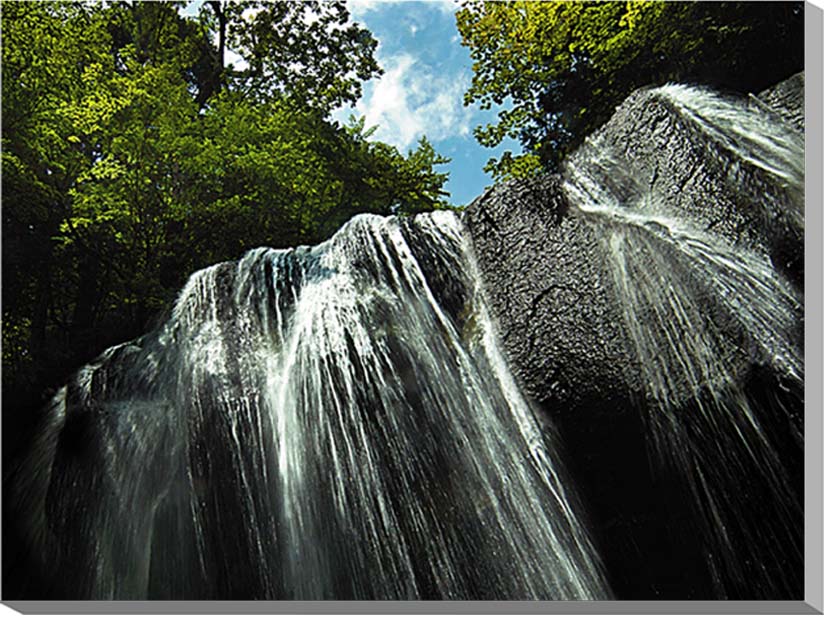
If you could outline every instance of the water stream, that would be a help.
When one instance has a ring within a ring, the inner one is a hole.
[[[56,397],[53,413],[63,421],[46,429],[40,457],[55,456],[60,477],[41,498],[52,529],[76,561],[91,561],[82,594],[95,598],[172,597],[455,599],[578,599],[610,597],[551,431],[540,426],[502,359],[457,216],[438,211],[409,221],[371,216],[356,217],[327,242],[314,248],[252,250],[238,264],[221,264],[194,274],[180,295],[167,325],[135,346],[111,349]],[[463,307],[441,306],[405,237],[412,234],[429,248],[461,293]],[[86,418],[102,458],[92,470],[66,452],[66,428]],[[86,505],[79,512],[71,498],[77,495]]]
[[[631,349],[643,376],[645,400],[637,408],[644,414],[653,467],[674,468],[688,487],[705,533],[706,554],[719,597],[740,593],[772,598],[788,592],[793,574],[762,570],[763,563],[791,563],[802,555],[803,506],[786,464],[787,454],[776,436],[781,430],[792,435],[792,448],[803,448],[803,428],[800,415],[761,397],[765,392],[744,385],[751,366],[769,367],[785,391],[803,392],[803,297],[764,254],[753,247],[732,242],[695,221],[670,211],[653,189],[632,193],[631,199],[598,181],[605,160],[612,162],[615,153],[596,136],[567,167],[565,189],[574,207],[586,215],[602,244],[604,273],[612,284]],[[750,108],[699,88],[669,85],[650,93],[674,104],[696,133],[712,140],[704,158],[717,157],[719,168],[728,164],[726,149],[761,172],[765,181],[787,190],[788,199],[778,203],[767,195],[746,205],[753,209],[782,207],[781,214],[803,230],[803,138],[767,117],[761,108]],[[619,183],[645,186],[643,178],[624,178]],[[624,166],[623,173],[632,175],[631,166]]]
[[[522,394],[503,357],[469,237],[456,213],[440,211],[410,218],[358,215],[318,247],[252,250],[237,262],[218,264],[192,275],[163,326],[140,339],[108,350],[74,377],[53,399],[30,455],[19,468],[10,494],[26,527],[33,561],[42,563],[56,595],[100,599],[609,599],[612,595],[586,509],[578,496],[552,409],[537,410]],[[783,597],[796,573],[775,567],[801,555],[803,508],[775,426],[791,435],[792,447],[803,448],[803,428],[797,409],[753,394],[751,367],[764,367],[788,393],[803,391],[803,296],[776,268],[761,244],[735,242],[663,203],[657,193],[596,136],[566,165],[564,187],[572,209],[597,233],[603,281],[622,320],[629,364],[640,370],[643,391],[637,393],[653,470],[675,470],[700,523],[698,536],[719,597]],[[705,137],[720,166],[732,156],[785,197],[751,206],[803,229],[803,139],[775,127],[758,109],[747,109],[702,90],[670,85],[654,92]],[[604,169],[614,170],[613,182],[604,183]]]

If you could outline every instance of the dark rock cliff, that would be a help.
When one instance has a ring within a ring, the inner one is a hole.
[[[511,183],[495,187],[474,203],[465,213],[465,221],[471,234],[491,305],[500,323],[500,338],[528,394],[543,404],[557,403],[570,410],[589,398],[606,402],[640,388],[638,370],[624,362],[627,352],[620,330],[620,312],[609,299],[608,282],[603,275],[599,242],[585,215],[570,209],[558,175]]]
[[[805,107],[804,102],[804,72],[797,74],[786,80],[758,94],[755,98],[780,115],[796,129],[800,132],[804,132]]]
[[[558,424],[574,473],[587,501],[615,593],[622,598],[802,598],[801,508],[803,384],[774,363],[780,354],[758,351],[759,327],[781,329],[791,352],[803,358],[803,77],[801,73],[749,100],[734,100],[678,87],[640,90],[627,98],[609,122],[572,155],[560,174],[494,186],[469,206],[464,215],[506,354],[521,386]],[[756,262],[766,278],[787,291],[786,324],[766,310],[760,322],[743,317],[759,296],[745,291],[738,259]],[[751,440],[764,440],[769,462],[727,456],[742,445],[729,436],[742,428],[743,416],[755,418]],[[715,261],[681,253],[690,243],[683,229],[726,252]],[[716,366],[711,371],[677,357],[692,336],[705,342],[691,348]],[[721,366],[723,387],[705,383],[695,375],[709,375]],[[724,527],[723,548],[711,526]],[[714,490],[701,485],[716,470]],[[740,402],[740,408],[718,401],[725,396]],[[772,483],[770,465],[779,470],[780,480]],[[683,324],[695,325],[695,332],[678,332]],[[647,339],[670,340],[648,346]]]

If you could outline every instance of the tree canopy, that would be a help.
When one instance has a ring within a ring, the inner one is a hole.
[[[344,2],[205,2],[196,16],[183,15],[184,2],[3,2],[2,6],[3,356],[4,400],[16,392],[34,393],[65,378],[67,373],[109,345],[140,334],[167,307],[191,271],[222,260],[237,259],[245,250],[261,245],[280,247],[321,241],[356,212],[411,213],[446,206],[445,175],[434,168],[445,161],[425,139],[409,154],[373,140],[362,121],[343,126],[331,119],[330,111],[361,96],[361,82],[381,72],[374,57],[376,41],[367,30],[351,22]],[[230,50],[242,61],[228,62]]]
[[[722,89],[743,92],[759,90],[803,67],[803,4],[799,2],[715,2],[592,1],[588,2],[504,0],[493,2],[467,0],[457,15],[457,26],[473,60],[473,81],[465,97],[465,104],[479,104],[483,109],[499,106],[498,121],[474,130],[479,143],[492,148],[508,137],[519,140],[524,152],[516,156],[506,152],[500,160],[492,159],[486,167],[498,177],[527,175],[541,169],[552,169],[595,128],[607,120],[617,105],[635,88],[672,81],[701,83]]]
[[[382,72],[373,55],[377,42],[368,30],[349,20],[349,14],[344,1],[307,0],[300,2],[221,2],[210,0],[201,13],[201,20],[217,30],[218,40],[215,66],[223,68],[226,45],[246,60],[248,66],[242,69],[233,65],[223,71],[223,82],[232,88],[260,100],[277,94],[291,98],[297,102],[326,112],[345,103],[355,103],[361,94],[361,83]]]

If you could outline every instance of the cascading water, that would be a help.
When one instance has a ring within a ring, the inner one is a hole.
[[[96,598],[575,599],[606,598],[610,595],[559,457],[559,449],[551,430],[539,424],[502,361],[460,225],[453,213],[437,212],[410,220],[357,216],[327,242],[314,248],[251,251],[237,264],[221,264],[192,275],[167,324],[137,343],[109,350],[56,396],[41,441],[25,472],[28,494],[18,496],[38,522],[32,542],[77,596]],[[411,246],[426,247],[420,257],[436,267],[442,284],[435,290]]]
[[[693,122],[722,149],[731,152],[738,160],[756,167],[791,191],[791,198],[784,203],[793,223],[803,227],[804,213],[804,137],[761,107],[745,107],[738,101],[727,99],[702,88],[673,84],[669,84],[655,90],[655,94],[671,102],[684,117]],[[755,201],[753,207],[764,206]]]
[[[615,592],[642,598],[799,598],[802,578],[803,324],[803,136],[761,106],[749,107],[694,87],[667,86],[637,93],[565,165],[562,175],[496,187],[459,215],[442,211],[410,218],[357,216],[323,245],[286,250],[260,249],[192,275],[164,326],[136,341],[108,350],[55,395],[30,455],[15,472],[10,496],[43,581],[33,592],[52,597],[222,599],[607,599]]]
[[[633,177],[631,166],[615,164],[613,151],[597,137],[580,150],[565,169],[565,189],[573,206],[583,213],[601,241],[606,276],[610,277],[631,349],[640,368],[646,400],[642,405],[655,467],[674,467],[690,490],[703,530],[706,555],[718,596],[783,597],[797,590],[797,570],[789,565],[801,560],[803,517],[798,469],[787,469],[787,450],[804,448],[800,402],[793,410],[747,391],[742,376],[751,365],[768,367],[785,392],[803,393],[803,297],[759,248],[734,243],[693,220],[668,209],[664,202],[641,177]],[[709,141],[705,156],[727,170],[729,156],[754,168],[763,180],[788,197],[780,202],[768,196],[750,202],[750,208],[769,210],[771,218],[783,218],[803,233],[803,138],[757,108],[748,108],[702,89],[667,85],[648,94],[674,105],[679,115]],[[633,186],[631,191],[614,190],[599,180],[605,168],[612,170],[614,186]],[[791,443],[783,444],[775,436],[783,431],[791,436]],[[771,563],[786,564],[786,572],[764,566]]]

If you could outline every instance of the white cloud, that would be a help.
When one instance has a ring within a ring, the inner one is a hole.
[[[423,0],[432,5],[439,10],[445,13],[452,14],[458,11],[460,7],[458,0]]]
[[[234,69],[242,71],[247,69],[249,65],[239,54],[235,52],[230,49],[226,48],[224,58],[224,65],[226,66],[230,65],[230,64],[234,66]]]
[[[374,136],[378,140],[394,145],[404,152],[411,147],[424,135],[433,141],[470,134],[471,114],[462,105],[463,94],[469,84],[469,76],[465,74],[453,75],[438,72],[406,53],[388,57],[378,59],[385,70],[384,76],[366,86],[364,95],[354,108],[355,115],[366,117],[366,127],[378,126]],[[354,110],[345,109],[336,111],[333,117],[344,122]]]
[[[367,13],[389,5],[395,5],[406,2],[415,2],[446,13],[453,13],[457,11],[459,7],[457,0],[347,0],[347,6],[351,14],[355,19],[362,18]]]
[[[377,9],[379,5],[384,4],[390,0],[347,0],[347,6],[352,16],[356,18],[361,17],[366,13]]]
[[[197,0],[188,3],[180,12],[183,16],[195,16],[198,14],[203,3],[203,0]]]
[[[242,19],[246,21],[250,21],[259,13],[265,8],[261,6],[255,7],[248,7],[243,10],[241,14]]]

